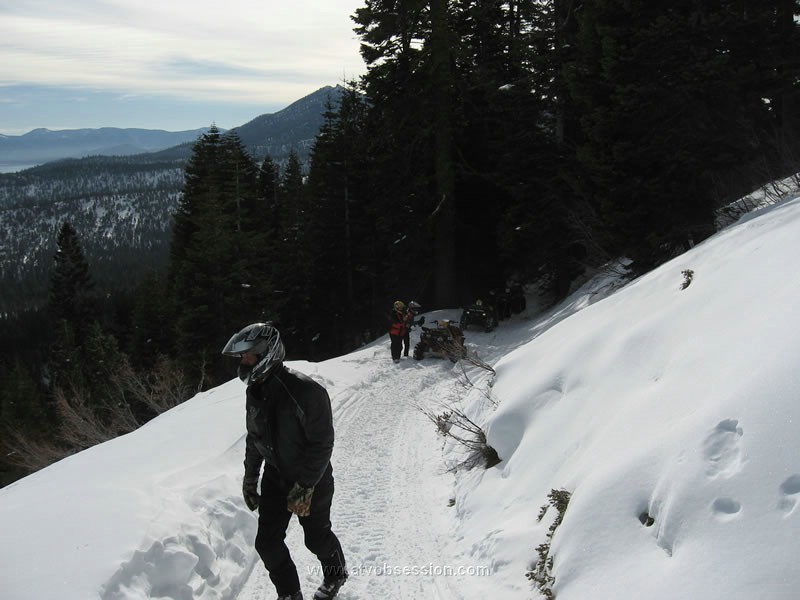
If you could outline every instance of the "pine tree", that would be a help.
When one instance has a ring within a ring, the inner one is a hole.
[[[257,178],[257,205],[254,212],[256,220],[266,233],[268,238],[273,239],[279,224],[279,205],[278,201],[279,195],[279,169],[270,156],[266,155],[260,167]]]
[[[315,258],[317,254],[312,247],[312,239],[309,225],[310,213],[301,164],[296,151],[292,150],[279,182],[279,228],[276,237],[270,245],[272,279],[275,283],[275,298],[281,331],[287,341],[287,350],[307,357],[312,353],[314,332],[310,319],[313,309],[311,302]]]
[[[36,434],[46,429],[49,419],[40,387],[36,382],[28,368],[23,364],[21,358],[16,358],[10,365],[0,365],[0,380],[4,383],[0,389],[0,423],[8,425],[19,431],[31,434]]]
[[[380,271],[381,240],[386,236],[378,231],[368,186],[369,180],[368,141],[365,135],[367,102],[352,83],[341,95],[338,105],[328,102],[324,122],[312,148],[307,188],[310,216],[308,223],[311,249],[323,259],[314,261],[315,268],[312,279],[312,306],[331,307],[326,311],[312,311],[309,319],[320,334],[314,348],[317,355],[333,356],[350,350],[360,341],[364,329],[369,327],[371,314],[379,310],[374,301],[375,274]]]
[[[90,328],[95,319],[95,313],[92,292],[94,284],[76,232],[70,224],[65,222],[59,230],[56,253],[53,258],[50,280],[48,310],[52,323],[52,331],[51,350],[48,356],[47,373],[48,386],[51,392],[58,387],[62,387],[70,382],[83,380],[83,372],[80,357],[81,349],[89,334]]]
[[[129,350],[132,363],[138,368],[150,369],[155,366],[160,356],[172,356],[175,352],[175,336],[174,325],[176,316],[174,307],[166,280],[156,274],[151,274],[143,279],[137,288],[131,318],[131,337]]]
[[[309,323],[319,334],[313,348],[317,353],[320,348],[339,349],[335,341],[341,328],[347,327],[342,318],[343,308],[352,302],[352,241],[350,234],[349,170],[352,159],[343,144],[344,135],[340,127],[338,108],[328,98],[323,123],[311,151],[306,193],[308,197],[309,218],[306,224],[308,235],[306,243],[314,254],[322,258],[312,262],[314,269],[311,275],[310,305],[315,306],[326,306],[329,310],[312,312],[308,316]]]
[[[430,38],[430,13],[428,0],[415,0],[396,2],[372,0],[355,12],[356,31],[361,39],[361,52],[367,66],[367,73],[361,81],[370,107],[367,123],[371,169],[366,187],[370,189],[376,217],[376,232],[382,247],[379,255],[383,263],[380,273],[382,290],[381,299],[386,307],[398,296],[433,297],[433,216],[438,203],[434,189],[434,156],[431,87],[425,70],[426,58],[423,47]]]
[[[93,313],[92,294],[94,283],[77,234],[69,222],[64,222],[57,236],[57,249],[54,258],[50,277],[49,300],[49,312],[55,320],[64,322],[74,329],[80,340]]]
[[[258,212],[257,167],[235,134],[220,135],[214,127],[195,144],[186,174],[186,182],[175,219],[170,268],[171,282],[175,307],[175,335],[178,358],[191,379],[203,385],[213,384],[226,375],[225,365],[219,356],[219,348],[232,333],[261,314],[263,307],[254,304],[254,297],[263,297],[267,292],[261,287],[270,285],[262,273],[266,242]]]
[[[430,6],[431,22],[431,35],[429,43],[431,84],[434,91],[432,95],[433,123],[435,198],[437,202],[434,219],[435,245],[434,301],[436,306],[450,306],[458,304],[460,292],[457,286],[457,274],[456,221],[459,202],[456,189],[454,123],[454,96],[456,84],[451,49],[455,42],[448,20],[446,0],[431,0]]]
[[[218,190],[216,171],[221,142],[221,135],[216,125],[212,124],[208,131],[193,145],[192,154],[186,168],[183,188],[174,218],[170,249],[170,281],[173,282],[177,276],[176,270],[182,267],[187,249],[197,229],[195,218],[205,207],[213,202]]]

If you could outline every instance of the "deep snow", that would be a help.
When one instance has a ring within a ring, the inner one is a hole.
[[[352,576],[339,596],[344,600],[542,598],[527,576],[555,514],[553,508],[537,520],[551,490],[568,489],[572,500],[551,542],[557,600],[681,599],[724,600],[795,600],[800,594],[800,570],[795,565],[800,536],[800,386],[797,300],[800,296],[800,200],[791,198],[780,205],[759,211],[650,273],[624,286],[615,270],[599,273],[558,306],[541,312],[532,293],[528,309],[488,333],[467,331],[469,351],[494,367],[496,375],[474,365],[431,358],[391,363],[387,336],[351,354],[320,363],[294,362],[289,365],[321,381],[331,393],[337,437],[333,460],[336,483],[332,524],[343,542]],[[0,490],[0,596],[5,600],[265,599],[275,594],[252,548],[256,522],[240,498],[244,434],[244,386],[235,380],[195,397],[130,434],[82,452]],[[458,407],[484,428],[503,462],[491,469],[451,470],[464,458],[460,446],[442,437],[426,414],[437,415]],[[288,538],[308,598],[320,579],[294,520]],[[456,309],[425,314],[428,320],[459,317]],[[694,271],[690,285],[682,290],[687,270]],[[649,527],[639,520],[644,513],[653,519]]]

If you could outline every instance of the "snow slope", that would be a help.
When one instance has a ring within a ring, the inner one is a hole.
[[[526,576],[555,516],[552,508],[539,520],[551,490],[569,490],[572,500],[552,540],[554,591],[559,600],[611,599],[794,600],[800,595],[800,570],[795,566],[800,530],[800,383],[796,301],[800,294],[796,257],[800,255],[800,200],[790,200],[729,227],[697,247],[624,287],[613,271],[598,275],[557,307],[542,313],[531,296],[528,310],[487,333],[467,331],[469,351],[495,367],[495,375],[468,362],[454,365],[442,359],[390,361],[387,337],[343,357],[319,363],[295,362],[289,365],[324,383],[331,393],[337,437],[333,460],[336,483],[332,523],[344,546],[352,576],[339,596],[344,599],[535,599],[543,596]],[[244,385],[235,380],[196,397],[132,433],[69,458],[0,491],[0,596],[5,600],[265,599],[275,593],[251,546],[257,523],[240,498],[244,426]],[[490,470],[453,470],[464,457],[461,446],[438,434],[428,415],[441,415],[456,408],[483,427],[502,461]],[[321,578],[294,521],[287,536],[308,598]],[[458,318],[459,310],[429,312],[426,319]]]

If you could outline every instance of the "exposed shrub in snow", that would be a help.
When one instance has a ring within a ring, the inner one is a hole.
[[[464,459],[451,468],[451,472],[462,468],[471,469],[477,466],[483,466],[487,469],[497,465],[501,460],[495,449],[488,444],[485,432],[460,409],[452,407],[440,414],[421,409],[423,413],[435,424],[439,433],[465,448],[467,453]]]
[[[543,505],[538,516],[538,522],[542,520],[551,506],[555,508],[557,513],[547,533],[547,541],[537,547],[537,559],[534,565],[525,575],[534,582],[541,593],[547,598],[554,598],[552,587],[555,581],[552,574],[553,558],[550,554],[550,542],[556,530],[562,522],[571,497],[570,491],[552,489],[548,497],[548,504]]]

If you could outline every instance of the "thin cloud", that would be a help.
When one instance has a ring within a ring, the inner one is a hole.
[[[227,0],[222,8],[218,2],[174,0],[168,3],[143,3],[138,0],[92,1],[33,0],[0,7],[0,50],[5,58],[0,65],[0,85],[29,85],[83,87],[120,93],[253,102],[266,100],[290,102],[322,86],[341,82],[342,76],[355,77],[364,71],[350,15],[362,4],[357,0],[296,1],[290,2],[243,0]]]

